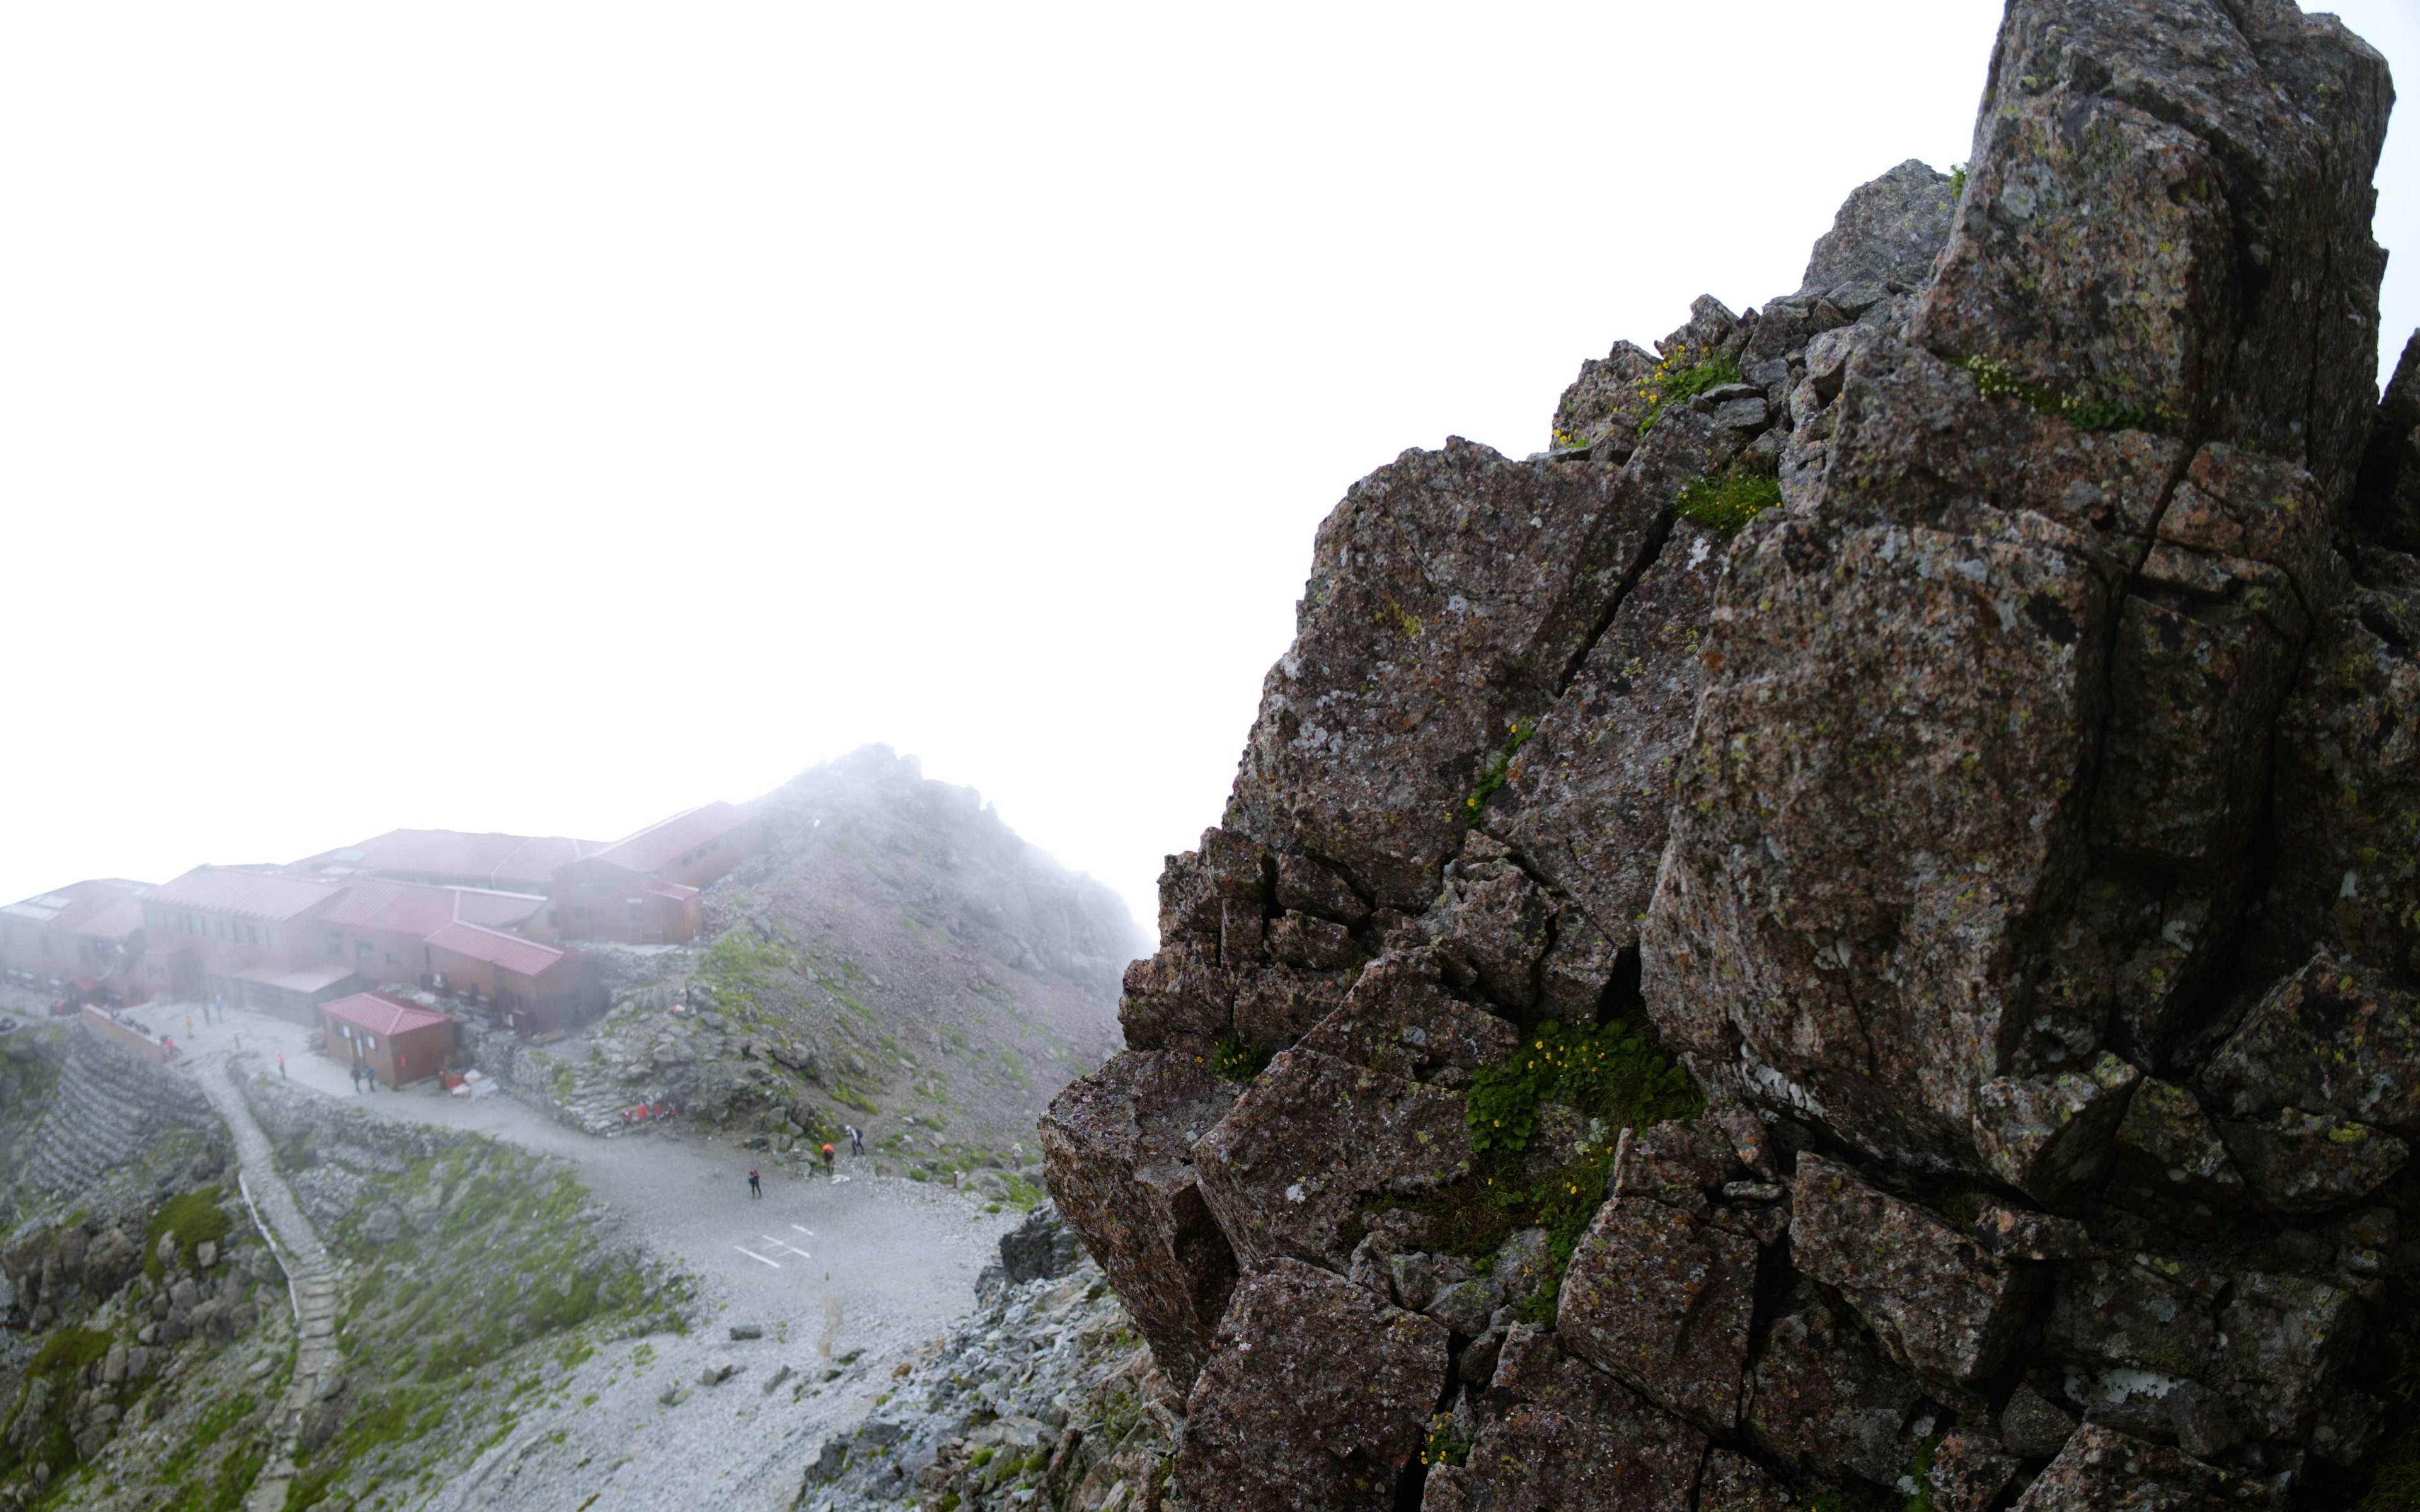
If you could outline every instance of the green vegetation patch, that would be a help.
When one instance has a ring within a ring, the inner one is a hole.
[[[172,1231],[177,1237],[177,1253],[186,1268],[195,1265],[198,1244],[207,1242],[223,1245],[232,1227],[230,1218],[219,1205],[220,1187],[212,1185],[172,1198],[154,1214],[146,1229],[143,1260],[146,1276],[158,1281],[164,1273],[158,1251],[162,1238]]]
[[[1251,1082],[1265,1069],[1273,1057],[1273,1052],[1266,1048],[1249,1043],[1233,1030],[1217,1040],[1211,1069],[1222,1079],[1243,1083]]]
[[[389,1362],[385,1389],[365,1393],[341,1428],[290,1483],[286,1505],[294,1512],[342,1497],[357,1483],[388,1484],[434,1463],[431,1450],[412,1448],[452,1422],[489,1424],[510,1397],[558,1384],[582,1364],[607,1332],[670,1324],[689,1295],[686,1282],[646,1268],[636,1257],[605,1247],[582,1217],[589,1196],[571,1174],[473,1135],[393,1177],[375,1178],[357,1215],[387,1202],[425,1215],[385,1245],[368,1243],[351,1219],[332,1237],[357,1267],[343,1327],[348,1356]]]
[[[1450,1413],[1438,1413],[1432,1418],[1425,1435],[1419,1461],[1425,1467],[1442,1464],[1459,1466],[1466,1464],[1472,1445],[1471,1442],[1459,1436]]]
[[[1780,505],[1781,492],[1777,476],[1734,468],[1692,482],[1682,490],[1677,514],[1680,518],[1728,533],[1734,533],[1763,511]]]
[[[1652,427],[1664,409],[1675,404],[1684,404],[1714,388],[1742,380],[1735,358],[1727,354],[1694,349],[1683,345],[1665,356],[1637,386],[1638,396],[1645,402],[1646,413],[1638,427],[1642,439]]]
[[[2161,428],[2164,418],[2156,410],[2100,400],[2084,400],[2024,381],[1998,361],[1978,355],[1969,357],[1958,365],[1976,376],[1980,395],[1993,399],[2012,398],[2024,403],[2041,413],[2061,419],[2080,430],[2096,432],[2127,429],[2150,430]]]
[[[1517,720],[1509,725],[1506,743],[1488,754],[1481,767],[1478,783],[1466,801],[1463,818],[1466,827],[1474,827],[1480,823],[1485,805],[1509,779],[1510,766],[1513,758],[1535,733],[1535,720]]]
[[[1685,1070],[1668,1061],[1643,1035],[1625,1023],[1576,1028],[1548,1021],[1530,1033],[1521,1051],[1506,1061],[1481,1069],[1471,1085],[1466,1112],[1477,1158],[1469,1174],[1434,1193],[1415,1198],[1385,1198],[1365,1208],[1365,1219],[1393,1209],[1408,1210],[1428,1219],[1433,1249],[1474,1258],[1489,1257],[1517,1228],[1545,1228],[1549,1251],[1545,1280],[1519,1313],[1525,1321],[1551,1321],[1563,1273],[1575,1247],[1603,1201],[1615,1153],[1614,1142],[1581,1145],[1572,1161],[1540,1176],[1523,1169],[1544,1103],[1563,1103],[1615,1129],[1695,1118],[1703,1111],[1704,1099]]]

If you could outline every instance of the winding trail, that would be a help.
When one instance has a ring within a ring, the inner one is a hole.
[[[339,1276],[334,1260],[275,1167],[273,1150],[231,1077],[225,1057],[214,1057],[187,1062],[189,1071],[230,1131],[239,1159],[239,1178],[248,1208],[286,1270],[297,1325],[297,1353],[293,1375],[279,1408],[273,1450],[246,1501],[247,1512],[277,1512],[285,1506],[303,1412],[339,1371],[340,1358],[334,1338]]]

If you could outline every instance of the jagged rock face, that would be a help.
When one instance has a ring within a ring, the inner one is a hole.
[[[1899,293],[1921,287],[1931,275],[1933,261],[1948,239],[1955,201],[1949,177],[1913,159],[1852,193],[1838,214],[1834,228],[1816,242],[1802,280],[1800,296],[1810,300],[1841,291],[1847,297],[1834,300],[1836,309],[1856,299],[1850,291],[1861,287]]]
[[[1388,1372],[1374,1319],[1419,1316],[1444,1331],[1419,1505],[1764,1508],[1922,1477],[1936,1509],[2350,1505],[2380,1434],[2407,1430],[2381,1399],[2414,1330],[2385,1302],[2420,1276],[2404,1213],[2420,1111],[2420,782],[2411,772],[2420,618],[2420,342],[2372,416],[2377,275],[2369,186],[2391,94],[2379,58],[2337,23],[2278,0],[2011,0],[1963,189],[1909,163],[1853,194],[1794,294],[1740,315],[1703,298],[1656,353],[1620,344],[1566,392],[1550,452],[1519,463],[1464,442],[1404,455],[1355,488],[1323,530],[1294,648],[1271,674],[1224,822],[1164,873],[1161,951],[1127,973],[1127,1041],[1186,1072],[1147,1085],[1128,1057],[1063,1096],[1045,1125],[1067,1217],[1123,1288],[1170,1373],[1194,1381],[1174,1491],[1190,1506],[1413,1504],[1414,1481],[1374,1473],[1376,1426],[1339,1423],[1335,1452],[1234,1427],[1268,1382]],[[1505,1080],[1572,1030],[1645,1015],[1712,1101],[1703,1118],[1602,1133],[1549,1102],[1520,1164],[1488,1164]],[[1555,1173],[1578,1208],[1516,1243],[1481,1222],[1492,1186]],[[1780,501],[1731,533],[1702,504],[1762,486]],[[1207,1225],[1187,1256],[1166,1242],[1180,1189]]]
[[[1286,1506],[1319,1512],[1393,1507],[1398,1485],[1448,1379],[1447,1333],[1438,1323],[1392,1306],[1371,1291],[1316,1267],[1282,1258],[1239,1287],[1202,1381],[1197,1384],[1176,1455],[1177,1472],[1194,1504],[1205,1506]]]
[[[2336,592],[2330,537],[2367,410],[2349,397],[2373,342],[2377,255],[2366,232],[2367,186],[2387,100],[2376,56],[2329,20],[2253,6],[2242,29],[2215,6],[2016,4],[2005,23],[1962,211],[1903,344],[1878,336],[1846,355],[1826,438],[1794,442],[1791,510],[1747,532],[1714,610],[1708,682],[1650,929],[1648,995],[1661,1021],[1713,1071],[1893,1162],[1988,1169],[2046,1201],[2064,1200],[2076,1176],[2062,1162],[2037,1175],[2001,1111],[2042,1101],[2024,1087],[2086,1062],[2107,1042],[2156,1064],[2190,1015],[2241,910],[2273,726],[2313,623]],[[2092,433],[1985,391],[1951,360],[1978,356],[2040,390],[2156,412],[2160,432]]]
[[[1409,452],[1355,486],[1320,530],[1293,647],[1271,672],[1228,810],[1226,828],[1278,852],[1310,855],[1337,866],[1376,905],[1417,912],[1435,892],[1439,867],[1458,851],[1484,752],[1504,743],[1513,723],[1543,714],[1584,658],[1620,589],[1661,542],[1668,498],[1636,475],[1578,463],[1520,462],[1455,438],[1439,453]]]

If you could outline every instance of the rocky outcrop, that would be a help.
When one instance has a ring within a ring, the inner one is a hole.
[[[794,1504],[803,1512],[869,1512],[912,1503],[962,1508],[1034,1507],[1048,1512],[1160,1512],[1182,1402],[1135,1338],[1130,1318],[1101,1274],[1047,1205],[1001,1241],[1001,1256],[977,1285],[981,1304],[955,1331],[907,1364],[875,1412],[820,1444]],[[844,1380],[865,1365],[844,1357],[823,1370],[826,1382]]]
[[[1564,394],[1549,452],[1517,460],[1463,441],[1402,456],[1353,488],[1321,530],[1292,648],[1271,672],[1223,820],[1162,876],[1162,949],[1126,974],[1126,1056],[1063,1094],[1044,1125],[1050,1181],[1189,1402],[1172,1490],[1190,1505],[1755,1506],[1919,1489],[1939,1508],[2350,1504],[2382,1437],[2412,1431],[2385,1388],[2417,1335],[2400,1308],[2420,1079],[2420,833],[2411,764],[2420,355],[2374,404],[2379,253],[2367,222],[2391,91],[2381,60],[2336,22],[2279,0],[2010,0],[1962,183],[1906,163],[1853,194],[1794,293],[1738,315],[1708,298],[1652,353],[1621,343]],[[1274,1398],[1366,1381],[1381,1398],[1270,1420]],[[1520,1293],[1502,1284],[1513,1231],[1536,1236]],[[1657,1045],[1689,1068],[1696,1093],[1665,1083]]]

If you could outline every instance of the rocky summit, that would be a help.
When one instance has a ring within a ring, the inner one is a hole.
[[[1950,177],[1907,162],[1853,193],[1793,292],[1738,315],[1709,296],[1652,351],[1620,342],[1563,395],[1545,452],[1520,459],[1463,440],[1404,454],[1354,486],[1319,531],[1294,644],[1269,673],[1222,823],[1164,870],[1158,951],[1125,977],[1122,1053],[1058,1096],[1041,1129],[1052,1195],[1150,1346],[1174,1431],[1169,1458],[1121,1508],[1759,1509],[1919,1505],[1943,1511],[2420,1505],[2420,1190],[2407,1164],[2420,1131],[2420,336],[2381,398],[2372,180],[2393,97],[2383,60],[2334,19],[2280,0],[2009,0],[1967,163]]]

